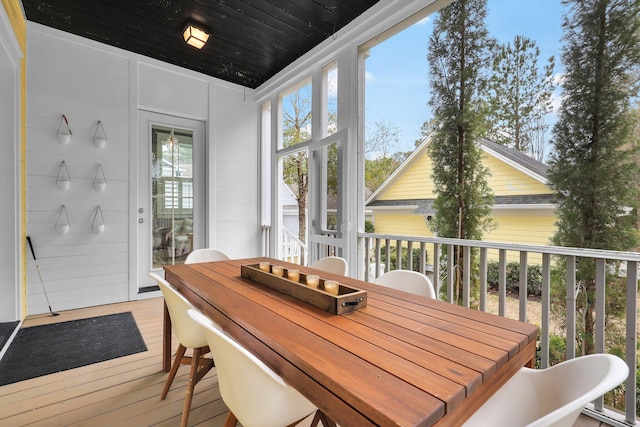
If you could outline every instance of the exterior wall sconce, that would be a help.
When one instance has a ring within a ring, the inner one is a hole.
[[[183,33],[183,37],[186,43],[200,50],[206,43],[210,35],[206,31],[191,24],[187,24]]]

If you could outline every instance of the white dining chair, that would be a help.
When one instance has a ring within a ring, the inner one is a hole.
[[[348,263],[344,258],[333,256],[320,259],[313,264],[309,267],[340,275],[346,276],[348,271]]]
[[[423,274],[409,270],[393,270],[381,275],[372,281],[373,283],[404,291],[407,292],[428,297],[434,299],[436,298],[435,290],[431,281],[428,277]]]
[[[179,293],[164,279],[153,272],[149,272],[149,276],[155,280],[163,294],[168,309],[173,331],[179,341],[179,345],[160,399],[165,399],[179,367],[183,365],[190,365],[190,370],[180,427],[186,427],[188,419],[195,386],[214,365],[213,359],[203,357],[210,352],[206,337],[199,326],[188,316],[187,311],[194,309],[193,305],[183,296]],[[190,357],[184,355],[188,348],[194,351]]]
[[[200,326],[206,337],[213,354],[216,365],[220,394],[229,411],[224,427],[235,426],[238,420],[244,427],[278,427],[294,425],[311,415],[317,408],[296,390],[285,383],[283,379],[256,357],[230,337],[214,322],[199,311],[189,310],[188,314],[192,320]]]
[[[203,249],[198,249],[194,250],[187,255],[184,262],[185,264],[198,263],[218,261],[227,260],[231,259],[227,254],[220,250],[211,248],[205,248]]]
[[[465,422],[464,427],[525,427],[572,427],[584,406],[617,386],[627,378],[629,371],[623,360],[616,356],[605,354],[593,354],[572,359],[542,370],[522,368],[508,381]]]

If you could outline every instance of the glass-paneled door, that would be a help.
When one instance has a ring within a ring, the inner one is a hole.
[[[202,122],[145,112],[141,114],[140,141],[146,141],[144,154],[140,155],[139,189],[140,197],[140,205],[138,209],[139,253],[139,279],[140,287],[152,285],[146,277],[148,271],[160,271],[166,265],[180,264],[192,250],[202,246],[204,239],[204,123]]]

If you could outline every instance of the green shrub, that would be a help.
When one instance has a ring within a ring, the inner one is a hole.
[[[420,248],[413,248],[412,251],[413,260],[412,269],[414,271],[419,271],[420,265]],[[392,270],[401,269],[397,265],[397,251],[395,246],[391,246],[390,263],[390,269]],[[408,248],[402,246],[402,269],[407,269],[408,264],[407,260],[408,252]],[[382,246],[380,249],[380,261],[382,265],[386,265],[386,246]],[[425,251],[425,258],[427,258],[427,255]]]
[[[564,336],[553,334],[549,335],[549,366],[553,366],[565,360],[566,360],[566,341]],[[536,351],[536,358],[535,365],[537,369],[542,368],[541,361],[541,349],[539,345]],[[538,335],[538,339],[540,338]]]
[[[365,220],[365,233],[375,233],[375,227],[372,221],[368,220]]]
[[[529,265],[527,268],[527,291],[529,295],[541,296],[541,284],[542,280],[541,265]],[[508,262],[506,268],[506,291],[515,293],[519,292],[519,273],[520,264],[517,262]],[[489,289],[498,290],[499,268],[499,263],[494,261],[489,261],[487,267],[487,284]]]

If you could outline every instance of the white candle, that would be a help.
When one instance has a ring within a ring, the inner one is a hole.
[[[281,277],[283,276],[283,266],[273,265],[271,269],[273,274],[276,276]]]
[[[306,284],[311,287],[314,288],[318,288],[319,282],[319,276],[317,275],[307,275],[306,278]]]
[[[269,272],[271,264],[267,261],[262,261],[260,262],[259,263],[259,269],[262,271]]]
[[[294,282],[298,282],[299,281],[300,273],[298,269],[288,269],[287,271],[287,275],[288,279],[294,281]]]
[[[333,295],[338,295],[339,287],[339,282],[338,282],[334,280],[325,280],[324,283],[324,290],[328,293],[335,294]]]

